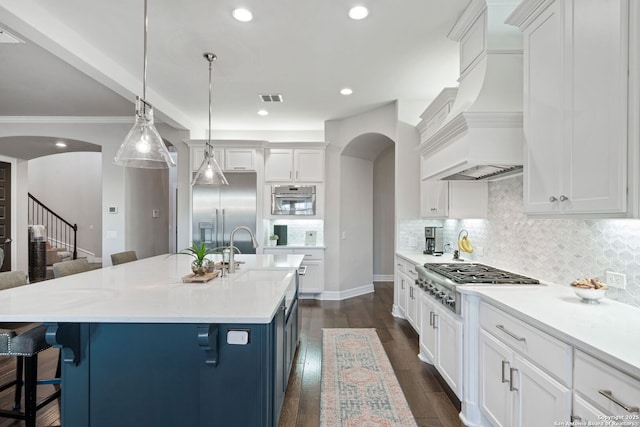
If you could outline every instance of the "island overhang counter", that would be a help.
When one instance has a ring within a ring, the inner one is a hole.
[[[183,283],[181,278],[189,273],[191,257],[180,255],[162,255],[154,257],[43,282],[3,292],[0,301],[0,321],[44,322],[47,326],[47,340],[62,350],[62,425],[66,427],[83,426],[169,426],[178,425],[201,426],[271,426],[277,424],[298,339],[299,323],[297,304],[297,272],[304,255],[239,255],[236,260],[245,262],[236,273],[204,283]],[[256,274],[256,280],[240,279],[242,275],[257,271],[283,270],[282,280],[261,278]]]

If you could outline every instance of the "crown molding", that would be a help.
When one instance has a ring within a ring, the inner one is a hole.
[[[110,117],[102,116],[0,116],[0,123],[7,124],[130,124],[134,122],[133,116],[114,116]]]

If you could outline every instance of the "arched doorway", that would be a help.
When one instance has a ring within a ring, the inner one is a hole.
[[[395,205],[395,142],[388,137],[378,133],[367,133],[352,139],[341,152],[340,190],[340,234],[341,273],[342,289],[372,285],[374,280],[392,280],[393,270],[395,223],[394,219]]]

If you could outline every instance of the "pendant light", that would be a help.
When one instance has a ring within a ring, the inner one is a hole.
[[[144,50],[143,73],[143,84],[142,97],[136,96],[136,111],[134,124],[121,145],[114,159],[114,163],[121,166],[138,168],[161,169],[176,166],[154,124],[154,116],[153,107],[145,100],[146,94],[147,45],[148,16],[147,11],[147,0],[144,0]]]
[[[203,161],[198,170],[192,182],[192,185],[228,185],[228,182],[213,154],[211,139],[212,93],[212,63],[217,58],[215,54],[211,53],[204,53],[203,55],[209,64],[209,118],[208,139],[205,146],[204,157]]]

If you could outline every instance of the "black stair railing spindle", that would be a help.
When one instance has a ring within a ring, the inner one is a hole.
[[[73,259],[77,259],[77,224],[72,224],[53,211],[41,202],[30,193],[27,193],[30,201],[28,216],[30,224],[42,224],[47,226],[47,239],[55,241],[56,245],[61,245],[68,250],[73,249],[72,252]]]

